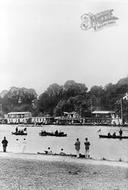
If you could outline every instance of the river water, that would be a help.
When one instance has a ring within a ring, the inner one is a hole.
[[[81,146],[80,153],[84,154],[84,141],[87,136],[91,144],[90,149],[90,155],[92,158],[99,159],[105,158],[106,159],[118,161],[120,159],[124,161],[128,161],[128,139],[121,139],[123,140],[115,139],[100,139],[98,130],[101,129],[100,133],[105,134],[109,133],[108,132],[112,133],[114,132],[118,133],[119,129],[119,127],[114,127],[92,126],[51,126],[45,125],[41,127],[27,127],[27,131],[28,135],[26,136],[16,136],[11,134],[11,132],[14,132],[16,127],[15,125],[0,125],[0,140],[1,142],[3,138],[5,135],[9,143],[8,144],[7,151],[9,152],[22,153],[31,153],[44,152],[49,146],[54,153],[59,153],[61,149],[62,148],[63,148],[65,153],[71,154],[75,154],[74,144],[76,140],[76,138],[80,138]],[[45,137],[39,136],[39,131],[44,130],[54,132],[55,130],[62,131],[65,133],[67,133],[67,137],[53,137],[47,136]],[[123,128],[123,135],[128,135],[128,128]],[[0,144],[0,151],[2,151],[2,144]],[[21,127],[19,127],[19,129],[24,129]]]

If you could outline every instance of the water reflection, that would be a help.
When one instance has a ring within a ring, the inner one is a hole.
[[[9,152],[27,153],[31,153],[44,152],[49,146],[53,152],[56,153],[60,153],[60,152],[63,147],[64,151],[64,152],[68,153],[75,154],[74,141],[75,143],[76,138],[79,138],[81,142],[81,148],[80,152],[84,155],[84,141],[87,136],[91,144],[90,149],[90,154],[93,158],[100,159],[104,158],[112,160],[118,160],[120,159],[124,161],[128,161],[128,139],[121,139],[123,140],[115,139],[100,139],[99,136],[99,132],[105,134],[109,132],[113,133],[114,131],[118,132],[120,128],[116,127],[109,127],[87,126],[48,126],[46,125],[42,127],[28,127],[27,129],[28,135],[26,136],[16,136],[11,134],[12,131],[15,131],[15,126],[7,125],[1,125],[0,128],[0,139],[1,141],[5,135],[6,137],[9,142],[7,150]],[[67,133],[67,137],[53,137],[47,136],[45,137],[39,136],[39,131],[44,130],[54,132],[55,130],[62,131],[65,133]],[[128,128],[124,128],[124,135],[128,135]],[[1,143],[0,149],[2,152],[2,145]]]

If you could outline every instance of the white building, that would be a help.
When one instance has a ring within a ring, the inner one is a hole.
[[[32,116],[31,112],[8,112],[10,113],[6,114],[5,119],[7,119],[7,123],[10,124],[26,123],[27,123],[28,119],[30,119]]]

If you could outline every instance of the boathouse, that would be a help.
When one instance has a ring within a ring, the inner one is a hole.
[[[107,125],[112,124],[113,117],[115,114],[115,112],[113,111],[93,111],[92,114],[92,119],[94,124],[106,124]]]
[[[9,112],[8,114],[7,112],[6,119],[8,124],[14,124],[27,123],[28,121],[32,116],[31,112]]]

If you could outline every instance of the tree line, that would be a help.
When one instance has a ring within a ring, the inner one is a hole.
[[[82,83],[78,83],[72,80],[69,80],[64,83],[64,85],[60,85],[55,83],[50,85],[45,91],[38,96],[34,89],[20,88],[13,87],[8,91],[1,93],[0,99],[0,103],[2,106],[2,110],[4,114],[9,112],[16,111],[31,111],[34,116],[42,116],[46,115],[55,116],[62,116],[64,112],[70,112],[74,111],[83,117],[89,117],[92,111],[97,110],[113,110],[119,115],[121,114],[120,103],[121,98],[124,97],[126,92],[128,92],[128,77],[127,77],[120,80],[115,84],[110,83],[104,86],[99,86],[95,85],[88,89],[86,85]],[[123,99],[123,110],[124,118],[127,119],[128,117],[128,101]]]

